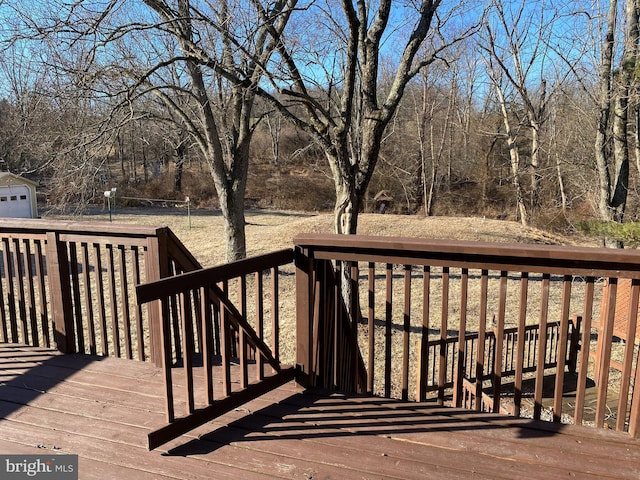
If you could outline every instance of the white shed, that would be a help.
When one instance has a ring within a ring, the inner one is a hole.
[[[37,218],[36,183],[18,175],[8,172],[0,172],[0,217],[29,218]]]

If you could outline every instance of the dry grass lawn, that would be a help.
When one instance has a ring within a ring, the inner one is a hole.
[[[361,214],[359,218],[359,234],[379,236],[402,236],[423,238],[469,240],[524,243],[565,244],[584,243],[584,239],[573,239],[552,234],[533,228],[527,228],[515,222],[479,218],[457,217],[431,217],[395,215]],[[112,216],[113,223],[165,226],[170,227],[204,266],[212,266],[224,262],[225,250],[223,231],[223,219],[219,211],[196,211],[191,213],[191,228],[186,209],[172,208],[117,208]],[[246,213],[247,252],[249,257],[292,246],[294,237],[301,233],[331,233],[333,229],[333,213],[316,214],[286,211],[254,210]],[[73,218],[79,220],[101,222],[109,221],[108,211]]]

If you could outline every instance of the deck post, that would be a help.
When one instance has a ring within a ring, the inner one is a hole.
[[[312,343],[313,336],[312,327],[312,276],[313,271],[312,267],[313,261],[310,257],[310,251],[296,246],[294,260],[296,268],[296,375],[296,382],[304,387],[312,386],[314,373],[312,370],[312,356],[314,349]]]
[[[58,350],[64,353],[76,353],[73,310],[68,253],[64,242],[60,241],[60,236],[58,232],[47,232],[46,255],[47,274],[51,296],[52,318],[54,329],[54,340]]]
[[[169,276],[167,259],[168,257],[168,250],[166,233],[158,230],[156,237],[149,237],[147,241],[147,249],[148,259],[146,262],[146,282],[148,283]],[[163,347],[162,320],[161,309],[149,303],[148,307],[150,356],[151,362],[160,367],[163,365]]]

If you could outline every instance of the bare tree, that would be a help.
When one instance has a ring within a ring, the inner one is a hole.
[[[225,221],[226,256],[228,261],[244,257],[246,253],[244,201],[249,160],[249,145],[259,119],[254,110],[255,93],[286,24],[295,0],[240,2],[233,0],[202,1],[194,0],[118,0],[104,3],[91,0],[80,0],[76,2],[49,2],[47,15],[36,16],[37,12],[19,11],[22,18],[21,34],[31,29],[30,38],[48,43],[59,55],[52,67],[59,72],[76,76],[79,87],[94,97],[112,99],[113,112],[110,118],[125,121],[152,115],[156,121],[173,122],[187,131],[207,162]],[[138,109],[149,96],[155,97],[162,106],[153,112]]]
[[[312,4],[297,18],[301,22],[315,17],[317,23],[311,38],[290,35],[281,39],[278,52],[282,66],[272,78],[273,92],[261,91],[285,117],[310,134],[323,150],[331,168],[336,193],[334,229],[336,233],[356,233],[358,214],[362,206],[366,191],[377,163],[386,127],[393,118],[407,86],[420,71],[436,60],[448,46],[469,34],[471,30],[445,32],[443,25],[454,13],[445,9],[439,0],[423,0],[414,6],[398,5],[392,0],[383,0],[374,6],[362,0],[354,2],[329,0]],[[391,80],[381,86],[380,61],[385,51],[385,45],[390,45],[397,60]],[[304,49],[308,42],[313,44],[310,49]]]
[[[455,69],[450,76],[436,68],[430,76],[425,69],[420,76],[421,92],[415,106],[416,124],[419,152],[419,170],[422,176],[421,181],[425,216],[433,216],[437,192],[439,185],[440,170],[442,165],[449,133],[452,128],[451,123],[457,94]],[[432,81],[437,77],[444,78],[441,92],[439,88],[440,84]],[[451,176],[451,162],[448,161],[447,178]],[[449,70],[457,68],[455,62]]]
[[[512,169],[521,221],[526,224],[531,213],[540,207],[540,190],[546,166],[542,158],[541,141],[542,130],[549,117],[548,105],[555,92],[562,88],[574,71],[574,66],[581,58],[582,49],[572,44],[569,38],[562,38],[564,54],[555,46],[561,42],[557,37],[566,26],[567,19],[575,15],[575,5],[567,6],[547,0],[508,2],[500,0],[492,0],[488,15],[481,46],[490,58],[490,62],[494,71],[492,75],[495,87],[500,89],[498,96],[502,107],[507,85],[511,87],[523,112],[522,116],[510,108],[509,113],[518,124],[504,127],[512,133],[516,128],[525,127],[528,132],[529,151],[526,159],[523,159],[517,143],[507,135],[511,157]],[[516,175],[521,177],[526,174],[530,177],[526,204],[521,202],[525,201],[524,183]],[[514,155],[519,157],[516,169]],[[499,76],[500,82],[495,81]]]
[[[524,190],[522,182],[522,172],[520,152],[517,140],[518,132],[512,125],[511,116],[505,95],[505,87],[502,74],[492,69],[490,75],[497,97],[505,132],[504,136],[506,140],[509,154],[511,179],[514,187],[517,211],[521,223],[526,226],[529,221],[529,213],[526,207]]]
[[[599,79],[599,112],[595,145],[595,154],[598,172],[599,184],[598,210],[601,218],[606,221],[622,222],[625,213],[629,187],[630,163],[629,131],[630,119],[633,119],[636,136],[639,128],[638,103],[637,95],[632,95],[637,88],[638,22],[639,10],[637,0],[627,0],[624,5],[624,21],[618,22],[619,9],[617,0],[610,0],[604,38],[602,42],[602,56]],[[620,65],[615,67],[615,55],[618,35],[624,38]],[[607,240],[606,243],[611,246],[618,243]]]

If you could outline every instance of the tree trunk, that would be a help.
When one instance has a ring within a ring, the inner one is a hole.
[[[431,166],[428,184],[425,184],[426,194],[425,212],[426,216],[432,216],[434,211],[435,195],[436,190],[437,186],[438,170],[438,164],[435,158],[432,158]]]
[[[416,214],[421,208],[425,208],[426,190],[424,174],[424,162],[422,156],[418,162],[417,169],[415,176],[415,196],[416,194],[414,209],[411,210]],[[426,210],[424,210],[425,214],[426,217]]]
[[[609,206],[612,212],[613,220],[620,223],[623,222],[628,195],[629,179],[629,158],[627,118],[628,95],[626,85],[622,85],[616,97],[614,104],[613,131],[614,154],[615,164],[615,174],[614,187]]]
[[[566,212],[567,208],[567,199],[565,187],[561,167],[560,156],[556,154],[556,169],[558,185],[559,192],[561,199],[561,207],[563,212]]]
[[[271,145],[273,164],[277,167],[280,163],[280,141],[282,126],[282,120],[280,116],[279,116],[274,119],[270,116],[266,116],[266,121],[270,136],[271,140]]]
[[[334,210],[334,231],[338,234],[355,234],[357,231],[358,215],[362,199],[358,197],[354,184],[341,178],[335,183],[336,199]]]
[[[174,189],[173,187],[174,192],[182,192],[182,183],[183,173],[184,161],[184,157],[180,158],[177,158],[175,163],[174,180]]]
[[[531,121],[531,181],[530,186],[531,190],[530,199],[530,211],[533,212],[537,210],[540,205],[540,187],[541,173],[540,156],[540,127],[539,123],[535,121]]]
[[[174,166],[174,192],[182,192],[182,182],[184,166],[185,159],[186,153],[186,141],[181,141],[175,149],[176,153],[176,158]]]
[[[246,257],[246,245],[244,205],[244,190],[241,192],[237,190],[229,189],[223,189],[222,195],[219,195],[220,206],[224,220],[224,235],[226,243],[226,262],[232,262]]]
[[[617,0],[610,0],[609,9],[607,31],[603,45],[602,62],[600,76],[599,114],[595,145],[595,156],[598,173],[599,187],[598,209],[601,220],[611,221],[613,217],[610,207],[610,192],[611,178],[609,168],[607,141],[611,101],[611,81],[614,45],[614,37],[616,25]]]
[[[519,151],[511,127],[505,100],[502,90],[496,81],[496,89],[501,109],[510,158],[511,172],[515,193],[517,209],[522,225],[526,226],[529,220],[526,208],[523,190],[520,175],[520,164]]]

